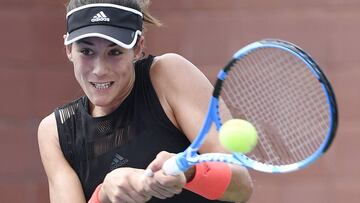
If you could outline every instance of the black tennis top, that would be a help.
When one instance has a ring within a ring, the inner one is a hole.
[[[190,143],[184,134],[177,129],[171,122],[166,115],[157,96],[150,79],[149,71],[154,57],[150,56],[137,62],[135,66],[135,73],[136,77],[134,86],[130,94],[116,110],[110,114],[102,117],[93,117],[89,114],[88,107],[88,98],[84,96],[59,108],[55,109],[55,113],[61,149],[66,159],[77,174],[81,182],[86,199],[88,201],[98,184],[102,183],[107,173],[119,167],[129,167],[145,169],[158,153],[163,150],[175,153],[183,151]],[[153,197],[149,202],[153,203],[160,202],[185,203],[190,202],[213,202],[184,189],[182,193],[166,200],[161,200]]]

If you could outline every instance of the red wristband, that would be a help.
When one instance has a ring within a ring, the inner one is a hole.
[[[99,184],[93,193],[89,201],[87,202],[90,203],[101,203],[99,199],[99,194],[102,184]]]
[[[215,200],[221,198],[227,189],[229,185],[231,180],[232,172],[228,164],[220,162],[211,162],[207,163],[200,163],[195,166],[195,175],[193,179],[185,185],[185,188],[202,196],[206,198],[211,200]]]

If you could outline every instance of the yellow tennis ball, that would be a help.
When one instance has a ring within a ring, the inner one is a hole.
[[[249,152],[256,146],[258,138],[257,132],[254,126],[249,122],[245,120],[239,119],[232,119],[230,120],[229,120],[223,124],[219,131],[219,139],[221,144],[227,149],[233,152],[247,153]]]

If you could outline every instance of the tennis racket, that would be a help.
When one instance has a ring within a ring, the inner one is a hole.
[[[228,64],[219,72],[209,106],[207,115],[202,127],[195,139],[187,149],[171,158],[162,166],[166,174],[176,175],[201,162],[224,162],[238,164],[259,171],[271,173],[285,173],[301,169],[312,163],[324,154],[329,148],[334,138],[338,121],[337,107],[334,93],[330,84],[323,72],[311,57],[295,45],[281,40],[267,39],[250,44],[236,52]],[[208,153],[199,155],[198,151],[213,124],[218,131],[221,127],[223,122],[234,118],[245,119],[254,125],[258,133],[258,145],[248,154],[236,153],[228,154],[218,153]]]

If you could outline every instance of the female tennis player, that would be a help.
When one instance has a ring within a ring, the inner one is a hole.
[[[149,1],[123,0],[70,0],[67,6],[67,32],[64,38],[67,57],[73,63],[75,77],[85,95],[60,107],[40,122],[38,133],[38,138],[41,157],[48,178],[51,203],[65,202],[78,203],[91,202],[95,203],[152,202],[216,202],[220,201],[243,202],[248,200],[252,192],[252,181],[246,169],[240,166],[221,163],[212,163],[200,164],[177,176],[165,175],[161,169],[163,163],[176,153],[184,150],[195,137],[205,116],[213,87],[203,74],[191,63],[177,54],[165,54],[160,56],[144,55],[144,38],[143,33],[144,23],[159,25],[159,22],[147,12]],[[220,146],[214,130],[201,149],[200,153],[211,152],[226,152]],[[143,175],[149,167],[155,174],[150,177]]]

